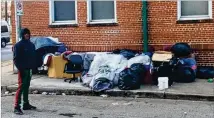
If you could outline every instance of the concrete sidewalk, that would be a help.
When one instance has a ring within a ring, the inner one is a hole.
[[[33,75],[33,78],[31,82],[30,91],[31,93],[35,93],[36,90],[38,94],[45,92],[50,93],[54,93],[60,95],[64,93],[67,95],[98,95],[105,94],[109,96],[132,97],[144,97],[151,98],[172,99],[176,99],[197,100],[203,100],[214,101],[214,83],[208,83],[207,80],[197,79],[196,82],[192,83],[174,83],[173,86],[168,89],[164,91],[160,91],[157,86],[142,85],[140,90],[128,90],[126,91],[115,88],[104,93],[96,93],[92,92],[90,88],[85,87],[81,85],[81,83],[76,82],[70,83],[66,82],[65,83],[63,79],[56,79],[48,78],[47,76],[43,75]],[[11,92],[15,92],[17,88],[17,75],[15,75],[10,71],[5,71],[8,69],[12,67],[13,66],[4,66],[6,67],[2,67],[2,69],[4,73],[1,80],[2,82],[2,87],[7,91]]]
[[[17,84],[18,80],[18,78],[17,74],[13,74],[13,62],[11,61],[3,61],[5,62],[1,62],[1,86],[5,87],[6,86]],[[31,78],[34,79],[39,78],[45,75],[35,75]]]
[[[6,90],[8,86],[14,85],[18,83],[18,75],[13,73],[13,64],[12,60],[8,61],[1,62],[1,89],[3,94],[4,92],[8,90]],[[43,75],[34,75],[32,78],[32,80],[35,79],[45,76]]]
[[[177,83],[173,84],[173,86],[168,89],[164,91],[160,91],[157,86],[143,85],[142,84],[141,89],[137,90],[126,90],[126,91],[115,88],[111,90],[109,90],[104,93],[93,93],[90,88],[85,87],[80,84],[82,83],[74,82],[72,83],[64,82],[63,79],[51,79],[47,77],[41,77],[31,81],[31,83],[30,90],[32,94],[34,91],[38,91],[38,93],[46,92],[51,93],[55,93],[60,95],[64,93],[68,95],[93,95],[108,94],[106,95],[117,97],[117,96],[130,97],[143,97],[152,98],[173,99],[177,99],[198,100],[203,100],[214,101],[214,84],[212,83],[208,83],[207,80],[203,80],[199,79],[196,82],[192,83],[184,83],[186,84]],[[7,89],[11,92],[15,91],[17,89],[17,85],[12,85],[7,87]]]

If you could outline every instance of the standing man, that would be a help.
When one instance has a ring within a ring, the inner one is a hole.
[[[18,70],[18,88],[16,92],[15,100],[14,113],[19,115],[23,115],[20,104],[21,104],[21,97],[23,93],[23,110],[33,110],[37,108],[29,104],[28,96],[29,92],[29,88],[32,75],[32,69],[35,68],[36,59],[35,55],[36,55],[35,51],[35,47],[33,43],[30,42],[30,36],[31,38],[30,30],[26,28],[25,28],[23,29],[22,29],[20,34],[21,36],[21,41],[15,44],[14,49],[14,63]]]

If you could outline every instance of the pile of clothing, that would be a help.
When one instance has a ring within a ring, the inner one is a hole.
[[[117,87],[122,90],[130,90],[139,89],[142,84],[153,84],[157,85],[157,81],[158,77],[169,77],[169,85],[172,85],[173,82],[194,82],[196,75],[196,70],[197,68],[195,59],[192,55],[191,49],[189,45],[184,43],[177,43],[171,47],[171,52],[167,52],[167,56],[165,55],[158,57],[157,54],[159,52],[149,53],[145,53],[137,52],[132,50],[124,49],[118,49],[111,52],[97,52],[75,53],[70,53],[64,57],[67,58],[71,55],[76,54],[81,55],[84,63],[83,64],[84,71],[82,73],[81,77],[83,85],[91,88],[93,91],[98,92],[105,91]],[[158,61],[153,59],[157,57]]]
[[[122,50],[118,51],[118,49],[116,54],[114,50],[112,53],[107,52],[103,53],[94,53],[93,58],[87,58],[93,56],[87,53],[86,53],[84,57],[84,73],[83,71],[82,77],[83,85],[90,87],[93,91],[98,92],[108,90],[113,88],[117,85],[121,90],[125,90],[138,89],[142,83],[145,77],[146,67],[144,66],[150,66],[151,64],[151,60],[149,56],[142,53],[135,53],[129,50]],[[87,63],[90,62],[92,63]]]

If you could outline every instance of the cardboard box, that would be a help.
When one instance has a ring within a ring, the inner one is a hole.
[[[166,62],[169,62],[173,55],[171,52],[163,51],[158,51],[154,52],[154,53],[152,57],[152,61]]]
[[[62,56],[52,56],[51,62],[48,70],[48,77],[53,78],[63,79],[68,78],[73,78],[73,74],[70,74],[64,73],[65,64],[67,63],[67,60],[64,60]],[[77,73],[79,74],[75,74],[75,77],[81,76],[81,73]]]

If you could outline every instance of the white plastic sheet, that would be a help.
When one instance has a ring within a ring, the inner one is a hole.
[[[141,55],[140,55],[132,58],[128,60],[128,68],[130,68],[132,64],[139,63],[143,64],[144,65],[150,65],[151,61],[150,57],[147,55],[143,55],[145,54]]]
[[[97,76],[96,78],[96,75],[100,73],[99,72],[100,67],[104,66],[108,66],[109,67],[111,72],[110,73],[108,78],[110,81],[114,81],[115,84],[117,84],[117,82],[118,78],[114,76],[119,73],[127,67],[127,59],[125,58],[121,55],[111,54],[103,53],[101,54],[96,54],[88,72],[87,75],[86,74],[83,78],[83,80],[86,80],[82,83],[91,81],[90,82],[90,86],[92,87],[95,79],[99,77]],[[88,84],[89,84],[89,83],[86,83],[84,84]],[[98,75],[101,76],[103,75]]]

